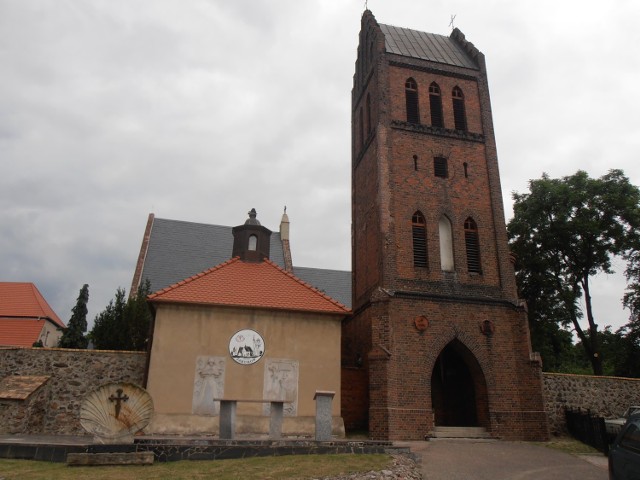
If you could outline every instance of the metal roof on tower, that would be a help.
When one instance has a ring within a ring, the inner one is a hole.
[[[385,37],[385,48],[388,53],[415,58],[466,68],[475,69],[479,68],[473,59],[453,37],[458,30],[456,29],[451,37],[382,24],[378,24]]]

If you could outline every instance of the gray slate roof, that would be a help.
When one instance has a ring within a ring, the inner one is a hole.
[[[232,227],[157,218],[154,219],[140,281],[150,280],[152,291],[157,291],[211,268],[231,259],[233,243]],[[351,272],[301,267],[294,267],[294,274],[307,283],[324,292],[351,309]],[[270,251],[270,260],[283,268],[285,267],[282,242],[279,232],[273,232],[271,236]]]
[[[384,24],[379,25],[385,37],[385,47],[387,52],[399,55],[422,59],[450,65],[474,69],[479,68],[469,55],[454,40],[447,36],[423,32]]]
[[[295,276],[318,289],[349,308],[351,308],[351,291],[352,279],[350,271],[343,271],[294,266],[293,271]]]

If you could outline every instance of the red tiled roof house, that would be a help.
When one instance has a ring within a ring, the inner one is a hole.
[[[0,346],[13,346],[30,347],[40,341],[44,347],[56,347],[65,325],[49,305],[33,283],[25,282],[0,282]]]

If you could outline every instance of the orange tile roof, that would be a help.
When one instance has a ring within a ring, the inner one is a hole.
[[[65,328],[65,324],[60,319],[49,305],[33,283],[27,282],[0,282],[0,317],[48,318],[60,327]]]
[[[239,306],[259,308],[345,314],[350,312],[345,306],[284,270],[276,264],[269,260],[257,263],[242,261],[236,257],[217,266],[150,295],[149,300],[154,303],[185,303],[205,305]]]
[[[13,346],[30,347],[39,339],[46,320],[42,319],[38,320],[29,318],[0,318],[0,345],[7,346]]]

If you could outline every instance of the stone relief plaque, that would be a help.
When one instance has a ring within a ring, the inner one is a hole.
[[[298,392],[298,376],[299,366],[298,361],[286,359],[269,359],[265,362],[264,375],[263,398],[266,400],[281,400],[285,401],[283,408],[284,416],[297,416]],[[268,416],[270,412],[270,404],[265,404],[263,408],[263,413]]]
[[[239,331],[232,336],[229,343],[229,353],[234,361],[242,365],[250,365],[259,361],[264,354],[265,348],[265,344],[261,335],[253,330],[247,329]]]
[[[225,365],[225,357],[209,356],[198,356],[196,360],[194,386],[192,404],[192,413],[202,415],[219,415],[219,401],[214,402],[212,398],[222,398],[224,391]]]

